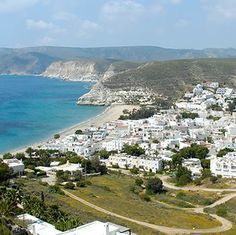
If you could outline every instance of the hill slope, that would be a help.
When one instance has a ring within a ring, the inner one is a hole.
[[[205,80],[210,81],[217,81],[221,83],[225,83],[233,87],[236,87],[236,60],[226,59],[211,59],[205,60],[181,60],[175,61],[153,62],[147,63],[138,67],[139,68],[122,73],[112,77],[108,80],[103,83],[104,86],[111,89],[128,89],[131,87],[147,87],[152,90],[159,93],[169,97],[171,96],[176,97],[186,89],[186,87],[196,84]]]
[[[131,99],[122,98],[120,94],[124,97],[131,96],[133,101],[137,101],[143,98],[149,94],[159,99],[161,97],[170,100],[174,100],[182,95],[184,91],[200,82],[206,81],[217,81],[222,84],[223,83],[235,88],[236,86],[236,59],[203,59],[201,60],[177,60],[173,61],[151,62],[145,63],[134,69],[129,70],[110,77],[96,86],[94,88],[89,94],[82,98],[85,103],[91,100],[96,100],[96,94],[99,93],[99,97],[103,97],[103,101],[101,98],[97,98],[100,103],[107,104],[118,101],[126,102]],[[139,94],[135,95],[137,93],[133,92],[130,96],[130,90],[136,91],[139,90],[143,90],[143,97],[140,98]],[[127,93],[120,93],[124,91]],[[112,95],[113,93],[113,98],[111,99]]]
[[[109,59],[116,60],[140,62],[169,60],[203,58],[236,58],[236,50],[231,48],[225,49],[206,49],[202,50],[184,49],[172,49],[150,46],[136,46],[130,47],[112,47],[90,48],[79,48],[57,47],[35,47],[14,49],[6,48],[0,48],[0,73],[18,73],[22,74],[24,73],[39,74],[43,73],[52,62],[61,61],[71,61],[84,59],[93,60],[95,59],[100,60]]]

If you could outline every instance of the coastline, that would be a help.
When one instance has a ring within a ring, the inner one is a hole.
[[[60,134],[60,138],[64,138],[65,136],[73,134],[77,130],[79,129],[84,130],[92,125],[96,127],[100,127],[103,123],[117,120],[123,112],[124,109],[130,110],[129,111],[139,107],[140,106],[134,105],[124,105],[114,104],[110,106],[109,106],[100,114],[87,120],[62,130],[54,134]],[[39,146],[44,144],[50,140],[54,138],[52,136],[48,138],[36,143],[28,145],[29,146],[23,146],[17,149],[13,149],[9,151],[12,154],[23,152],[29,147],[36,148]]]

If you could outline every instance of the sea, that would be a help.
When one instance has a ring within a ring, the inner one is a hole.
[[[58,79],[51,79],[39,76],[0,75],[0,153],[2,154],[12,150],[18,149],[40,141],[44,140],[65,129],[76,124],[87,120],[102,113],[105,109],[105,107],[97,106],[78,106],[76,103],[77,99],[86,93],[91,89],[92,83],[84,82],[65,81]]]

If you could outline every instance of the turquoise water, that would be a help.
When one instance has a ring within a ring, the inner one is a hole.
[[[47,79],[42,77],[30,76],[0,75],[0,153],[2,153],[40,141],[45,139],[61,130],[78,123],[86,120],[99,114],[104,111],[105,107],[89,106],[77,106],[76,102],[78,98],[89,91],[91,83],[81,82],[71,82],[53,79]]]

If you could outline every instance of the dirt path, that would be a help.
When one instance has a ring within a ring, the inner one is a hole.
[[[63,190],[66,195],[73,199],[78,201],[83,204],[103,213],[120,218],[121,219],[135,223],[155,230],[166,234],[191,234],[220,233],[231,229],[233,224],[229,221],[225,219],[214,214],[210,214],[210,216],[214,218],[220,222],[222,226],[219,226],[207,229],[185,229],[169,227],[156,225],[126,217],[113,212],[111,212],[107,210],[97,206],[65,190]],[[236,196],[236,193],[232,194],[229,194],[207,207],[214,207],[226,202]],[[193,210],[194,212],[204,214],[204,210],[205,206],[201,208],[194,208]]]
[[[196,186],[192,186],[178,187],[168,182],[167,183],[167,179],[170,177],[166,176],[158,175],[159,178],[163,181],[163,185],[167,188],[177,190],[194,191],[199,191],[216,192],[236,192],[236,189],[216,189],[200,187]]]

